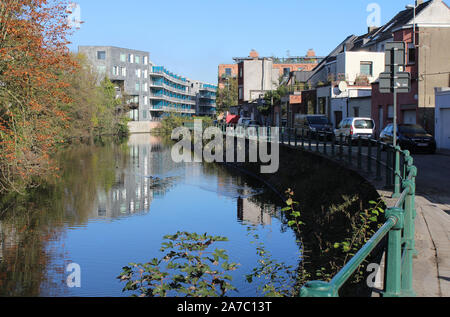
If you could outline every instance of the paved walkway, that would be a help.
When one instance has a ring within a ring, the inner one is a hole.
[[[414,276],[413,287],[418,297],[450,297],[450,151],[433,155],[413,155],[414,161],[419,173],[416,180],[416,207],[417,211],[416,224],[416,246],[417,254],[414,258]],[[392,192],[385,189],[385,181],[376,181],[374,175],[358,171],[355,166],[346,166],[355,170],[372,183],[389,206],[394,205],[396,200],[391,199]],[[348,150],[345,146],[344,157],[348,159]],[[357,148],[355,148],[352,154],[355,158],[356,163]],[[320,153],[324,153],[323,144],[319,148]],[[330,144],[327,150],[328,155],[332,152]],[[363,147],[362,153],[367,154],[367,148]],[[312,150],[317,151],[313,141]],[[374,150],[371,155],[376,155]],[[383,153],[383,158],[387,154]]]

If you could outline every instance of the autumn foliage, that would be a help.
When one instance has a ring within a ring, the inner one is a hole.
[[[81,92],[73,88],[79,72],[87,69],[80,67],[78,59],[68,51],[68,38],[71,32],[68,22],[68,3],[64,0],[1,0],[0,5],[0,194],[13,191],[19,193],[32,186],[36,186],[41,176],[51,174],[57,170],[51,159],[52,154],[57,146],[63,142],[69,131],[73,131],[73,125],[77,124],[82,126],[84,122],[90,123],[97,110],[77,121],[79,112],[76,108],[84,101],[77,98]],[[92,79],[86,89],[94,91]],[[89,132],[97,125],[86,127]]]

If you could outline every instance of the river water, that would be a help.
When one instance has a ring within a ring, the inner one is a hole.
[[[61,178],[53,179],[29,195],[5,206],[0,219],[0,296],[59,296],[105,297],[128,296],[132,294],[122,292],[124,285],[116,278],[129,262],[144,263],[162,255],[159,250],[164,236],[182,231],[224,236],[230,241],[218,243],[216,247],[227,250],[231,262],[240,263],[239,269],[233,272],[233,284],[239,291],[227,294],[231,296],[251,297],[263,295],[258,289],[260,281],[250,284],[246,282],[245,275],[251,273],[258,260],[254,235],[248,233],[248,228],[253,228],[266,248],[272,255],[274,260],[297,267],[300,247],[281,212],[282,200],[262,184],[248,177],[216,164],[186,163],[175,164],[171,159],[171,148],[156,137],[148,135],[133,135],[127,142],[120,144],[110,141],[94,145],[78,145],[63,151],[57,156],[61,167]],[[66,280],[72,272],[74,262],[80,269],[80,287],[70,287]]]

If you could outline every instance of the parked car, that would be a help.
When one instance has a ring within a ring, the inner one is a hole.
[[[240,118],[237,125],[240,126],[244,126],[249,122],[253,120],[250,118]]]
[[[343,119],[334,132],[336,137],[336,140],[340,140],[341,135],[345,143],[349,143],[350,137],[351,135],[352,140],[356,140],[360,137],[364,139],[369,139],[375,137],[375,122],[371,118],[355,117],[351,117]]]
[[[294,126],[297,130],[297,135],[302,135],[302,129],[303,131],[303,135],[307,136],[314,139],[317,135],[321,137],[327,137],[331,138],[333,132],[332,125],[327,116],[323,115],[296,115],[295,120]]]
[[[425,151],[434,154],[436,151],[436,142],[434,138],[431,134],[427,133],[423,127],[419,125],[409,124],[398,124],[398,133],[397,137],[398,145],[404,150],[408,150],[411,152],[420,152]],[[393,124],[388,124],[385,128],[380,135],[380,140],[388,144],[393,144],[394,136],[394,128]]]

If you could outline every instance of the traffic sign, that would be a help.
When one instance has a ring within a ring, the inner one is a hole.
[[[395,88],[397,93],[409,93],[411,86],[411,77],[410,73],[406,72],[400,72],[392,76],[392,73],[381,73],[379,79],[379,87],[380,93],[393,93]]]
[[[411,77],[410,73],[404,72],[406,59],[405,61],[406,46],[404,42],[390,42],[385,45],[386,52],[385,63],[386,67],[386,71],[380,74],[379,81],[379,85],[380,93],[409,93],[411,85]]]
[[[403,72],[406,60],[405,55],[406,51],[406,47],[404,42],[391,42],[386,44],[385,48],[386,50],[385,64],[386,66],[386,72],[396,73],[399,72]]]

